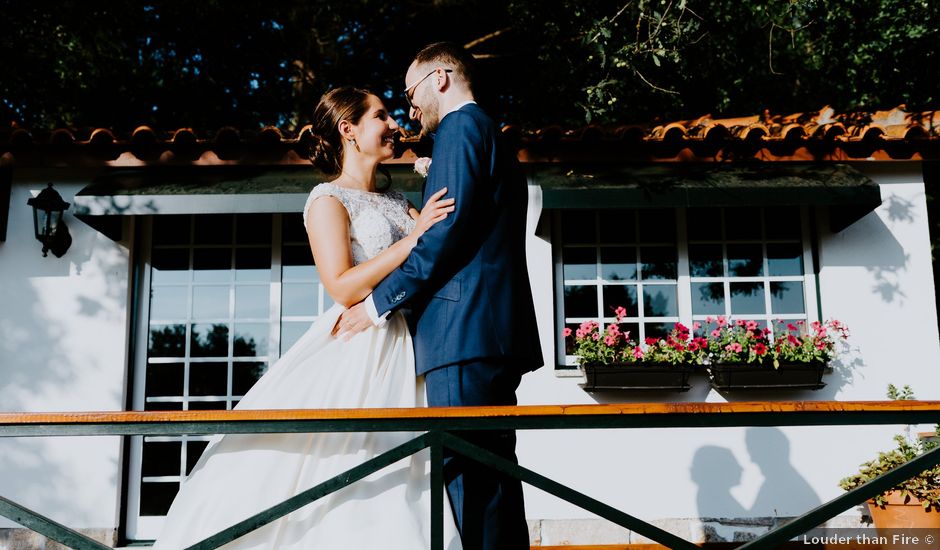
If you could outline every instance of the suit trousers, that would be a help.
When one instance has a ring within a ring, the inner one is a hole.
[[[444,448],[444,478],[464,550],[529,550],[529,538],[525,515],[521,481],[494,471],[472,460],[454,453]],[[521,372],[517,366],[493,361],[476,361],[447,365],[425,373],[425,380],[429,406],[492,406],[517,404],[515,392],[520,382]],[[456,435],[517,464],[515,452],[516,436],[513,430],[460,431]]]

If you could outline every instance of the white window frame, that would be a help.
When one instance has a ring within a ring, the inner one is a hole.
[[[232,394],[231,371],[234,362],[265,362],[269,367],[280,357],[282,324],[286,322],[312,322],[331,305],[326,299],[322,282],[318,286],[317,315],[282,316],[282,294],[284,282],[304,282],[297,279],[282,278],[283,222],[284,215],[276,213],[272,215],[272,256],[269,301],[269,319],[239,319],[240,322],[257,323],[270,323],[267,354],[249,358],[227,358],[228,368],[227,392],[224,396],[229,409],[241,396]],[[126,509],[122,512],[125,518],[125,537],[131,541],[155,539],[162,529],[165,516],[140,516],[141,481],[178,481],[185,477],[187,441],[210,441],[211,435],[186,435],[182,436],[146,436],[148,441],[159,442],[164,441],[183,442],[180,463],[180,474],[172,476],[142,478],[143,436],[130,436],[127,469]],[[145,410],[145,388],[150,326],[151,258],[153,238],[153,216],[146,216],[141,220],[139,246],[139,292],[134,298],[136,305],[135,331],[136,337],[133,364],[132,410]],[[189,358],[191,319],[186,319],[184,378],[191,362],[218,362],[218,359]],[[233,326],[229,333],[229,350],[235,335],[235,299],[230,294],[228,319],[217,319]],[[180,362],[179,358],[151,358],[149,363]],[[219,396],[198,397],[192,401],[212,400],[220,402]],[[236,283],[234,276],[229,284],[230,292],[235,292],[236,285],[251,283]],[[179,247],[191,249],[203,246],[190,244]],[[150,402],[159,402],[165,399],[151,397]],[[184,403],[188,393],[188,387],[184,385]],[[212,320],[199,319],[198,323],[212,322]],[[191,291],[187,300],[193,300]],[[193,285],[191,281],[180,285]]]
[[[804,319],[808,322],[819,320],[815,267],[812,250],[811,211],[808,206],[802,204],[799,208],[800,216],[800,235],[802,247],[803,276],[769,276],[766,245],[776,241],[767,239],[762,225],[761,241],[763,249],[763,275],[754,277],[734,277],[726,276],[710,278],[692,277],[690,270],[686,207],[675,208],[676,218],[677,280],[678,321],[690,327],[697,321],[704,321],[707,315],[692,315],[692,282],[723,282],[725,286],[725,317],[730,317],[731,305],[729,285],[734,282],[781,281],[790,282],[803,280],[804,314],[771,314],[770,284],[765,284],[765,314],[747,315],[747,319],[764,320],[773,329],[772,320],[795,320]],[[555,312],[555,325],[557,329],[553,335],[555,345],[556,373],[563,376],[577,365],[576,356],[565,354],[565,341],[560,332],[567,322],[577,322],[590,319],[578,317],[566,318],[564,310],[564,290],[566,284],[595,284],[603,288],[602,273],[598,262],[597,278],[593,280],[564,280],[564,265],[562,261],[562,248],[561,219],[563,210],[552,211],[552,252],[554,271]],[[644,322],[673,322],[671,318],[650,317],[642,318],[633,316],[625,318],[624,322],[639,323],[640,333],[633,339],[641,343],[644,338]],[[653,284],[671,284],[671,281],[644,281],[639,277],[635,283],[638,287],[637,302],[642,312],[642,286]],[[721,240],[723,251],[724,273],[728,273],[726,248],[728,244],[735,244],[735,240],[727,240],[723,234]],[[603,301],[602,292],[598,292],[598,311],[602,311]],[[602,324],[615,321],[613,317],[603,317],[598,319]],[[637,242],[638,246],[652,246],[663,243]],[[596,213],[604,209],[596,208],[588,211]],[[617,245],[605,242],[604,246]],[[764,208],[774,208],[773,204]]]

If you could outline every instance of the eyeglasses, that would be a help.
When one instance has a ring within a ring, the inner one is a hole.
[[[410,109],[416,109],[416,106],[412,103],[413,97],[413,93],[420,84],[429,77],[436,72],[440,68],[436,68],[430,72],[413,84],[405,89],[404,94],[406,101]],[[451,73],[454,71],[451,69],[442,69],[446,73]]]

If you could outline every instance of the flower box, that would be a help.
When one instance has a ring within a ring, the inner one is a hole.
[[[826,363],[819,361],[802,363],[787,363],[781,362],[778,368],[768,363],[719,363],[708,366],[710,382],[713,388],[723,391],[761,389],[811,389],[816,390],[825,386],[822,377],[827,367]]]
[[[585,381],[579,385],[587,391],[616,390],[653,390],[686,391],[690,389],[689,376],[693,370],[693,365],[675,365],[668,363],[655,363],[638,362],[634,363],[606,364],[585,364],[580,367],[585,376]]]

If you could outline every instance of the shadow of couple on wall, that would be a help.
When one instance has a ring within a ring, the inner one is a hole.
[[[740,503],[731,492],[733,488],[741,483],[743,469],[729,448],[707,444],[694,453],[691,468],[691,478],[697,486],[696,503],[700,518],[746,518],[787,517],[799,515],[821,504],[820,497],[790,462],[789,440],[779,428],[752,428],[747,429],[745,437],[747,451],[753,463],[759,467],[764,479],[753,503],[749,508]]]

